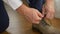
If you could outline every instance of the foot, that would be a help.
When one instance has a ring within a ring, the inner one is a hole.
[[[48,24],[47,24],[45,20],[42,20],[40,24],[33,24],[33,27],[32,25],[33,30],[34,30],[43,34],[60,34],[60,33],[59,29],[57,29],[54,27]]]
[[[32,27],[33,31],[36,31],[41,33],[42,34],[42,33],[39,28],[39,24],[33,24]],[[40,21],[43,22],[40,24],[44,26],[48,25],[49,26],[45,21],[45,20]]]

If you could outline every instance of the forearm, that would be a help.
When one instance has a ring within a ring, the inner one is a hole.
[[[50,7],[48,8],[54,8],[54,0],[46,0],[46,5]]]
[[[49,4],[53,4],[54,6],[54,0],[46,0],[46,3]]]
[[[46,0],[46,2],[53,2],[55,0]]]

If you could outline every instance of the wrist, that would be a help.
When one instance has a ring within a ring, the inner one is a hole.
[[[16,10],[17,12],[23,15],[24,15],[24,11],[25,13],[28,9],[29,11],[29,7],[27,7],[27,6],[23,4],[18,8]]]
[[[46,0],[46,3],[54,3],[54,0]]]

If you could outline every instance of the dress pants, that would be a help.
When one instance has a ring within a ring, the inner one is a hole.
[[[27,1],[30,7],[37,9],[41,12],[42,12],[42,8],[44,3],[45,3],[45,0],[29,0]]]
[[[9,18],[7,13],[5,9],[3,0],[0,0],[0,33],[4,32],[8,27],[9,25]]]

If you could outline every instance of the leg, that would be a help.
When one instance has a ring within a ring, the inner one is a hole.
[[[6,30],[6,29],[9,25],[9,20],[8,16],[4,7],[3,1],[1,0],[0,1],[0,33]]]
[[[42,11],[42,7],[45,2],[45,0],[29,0],[29,6],[33,8],[38,9],[41,13]]]

